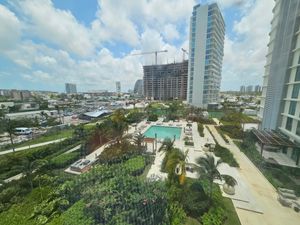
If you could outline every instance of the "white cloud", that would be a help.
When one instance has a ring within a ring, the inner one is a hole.
[[[0,52],[2,49],[2,51],[13,48],[15,45],[19,40],[21,33],[21,26],[20,22],[13,12],[12,12],[4,6],[0,4]]]
[[[94,49],[89,32],[88,28],[78,22],[71,12],[55,8],[51,0],[26,0],[22,1],[15,1],[15,5],[21,13],[25,15],[27,28],[28,28],[27,33],[35,35],[44,40],[49,41],[66,50],[81,56],[86,56],[92,53]]]
[[[224,89],[228,89],[233,86],[232,84],[234,83],[242,85],[253,84],[260,84],[261,82],[264,71],[264,67],[266,60],[265,56],[267,53],[267,44],[269,40],[268,34],[270,31],[270,22],[272,18],[272,11],[274,4],[274,0],[258,0],[253,6],[239,21],[235,21],[234,25],[235,37],[231,39],[227,36],[225,40],[223,71],[223,81],[222,86]]]
[[[164,28],[164,32],[163,34],[167,41],[171,41],[175,39],[175,40],[179,38],[180,36],[177,30],[175,25],[171,24],[167,24]]]
[[[126,90],[134,85],[135,80],[143,76],[142,64],[154,64],[155,60],[154,54],[139,56],[131,56],[130,53],[153,51],[167,49],[167,53],[158,54],[158,63],[177,62],[182,60],[181,46],[188,51],[189,20],[194,6],[199,1],[193,0],[98,0],[99,8],[95,10],[95,20],[88,26],[79,23],[70,11],[57,9],[50,0],[12,0],[11,10],[16,10],[16,15],[5,7],[0,4],[0,49],[7,45],[2,43],[12,43],[11,47],[4,49],[3,54],[20,66],[21,76],[26,80],[37,83],[42,82],[60,85],[62,91],[64,82],[73,82],[78,84],[78,88],[82,90],[101,89],[115,90],[115,81],[120,80],[122,84],[122,89]],[[234,23],[234,28],[226,38],[225,43],[225,54],[223,66],[223,88],[228,89],[243,82],[258,82],[261,78],[265,62],[265,57],[272,13],[273,0],[221,0],[217,1],[223,10],[233,6],[235,10],[242,18]],[[109,46],[117,46],[125,44],[131,47],[124,55],[117,52],[119,50]],[[35,42],[37,36],[39,44]]]
[[[243,7],[248,6],[254,2],[252,1],[256,1],[254,0],[209,0],[210,3],[212,3],[216,2],[221,8],[236,7]]]

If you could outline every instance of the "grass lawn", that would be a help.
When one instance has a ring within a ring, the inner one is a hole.
[[[35,188],[31,193],[27,195],[23,201],[17,204],[14,204],[9,210],[5,211],[0,214],[0,225],[31,225],[38,224],[37,221],[30,219],[30,217],[34,210],[34,207],[42,202],[41,199],[41,194],[42,194],[44,198],[52,191],[49,187],[44,187],[40,190],[39,188]]]
[[[227,218],[224,224],[225,225],[241,225],[240,221],[239,220],[238,216],[236,212],[233,204],[231,200],[231,199],[223,197],[222,202],[225,210],[227,214]]]
[[[224,112],[212,111],[213,112],[208,112],[210,117],[220,119],[225,115]]]
[[[201,223],[197,220],[193,218],[189,217],[187,217],[185,225],[201,225]]]
[[[142,174],[139,176],[141,180],[145,181],[148,173],[150,169],[152,164],[150,164],[146,166]]]
[[[17,144],[15,144],[15,148],[22,147],[30,145],[38,144],[41,143],[51,141],[62,138],[67,138],[71,137],[74,131],[73,129],[69,129],[67,130],[63,130],[59,132],[48,135],[44,135],[32,140],[30,140]],[[11,149],[11,147],[10,145],[3,149],[0,149],[0,151],[5,151],[3,150]]]

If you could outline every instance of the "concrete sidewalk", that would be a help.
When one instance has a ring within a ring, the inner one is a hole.
[[[256,213],[251,211],[244,210],[236,207],[236,211],[238,215],[242,225],[257,225],[255,224],[264,225],[293,225],[300,224],[300,213],[297,213],[290,208],[283,207],[277,200],[277,193],[275,188],[271,184],[264,176],[248,158],[241,152],[239,148],[235,145],[230,137],[227,137],[229,141],[229,144],[226,144],[213,125],[210,125],[209,127],[220,145],[225,147],[229,149],[233,154],[240,166],[239,173],[240,171],[240,175],[246,183],[250,189],[254,197],[257,202],[261,207],[263,214]]]
[[[57,139],[52,141],[44,142],[36,144],[26,146],[17,148],[15,148],[15,152],[26,150],[33,148],[39,147],[51,144],[60,142],[66,139],[67,138],[60,138],[62,139]],[[10,153],[14,152],[13,151],[13,149],[9,149],[11,150],[0,151],[0,155],[4,155]]]

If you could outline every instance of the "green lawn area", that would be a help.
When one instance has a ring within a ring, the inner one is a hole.
[[[74,131],[73,129],[66,129],[68,130],[63,130],[56,133],[50,134],[48,135],[46,134],[35,139],[26,141],[18,144],[15,144],[15,148],[31,145],[37,144],[45,142],[51,141],[62,138],[67,138],[71,137]],[[6,148],[0,149],[0,151],[5,151],[3,150],[11,149],[11,147],[9,144]]]
[[[81,200],[77,202],[66,211],[60,215],[60,216],[53,219],[49,224],[50,225],[56,225],[60,224],[69,225],[90,225],[95,223],[92,218],[91,218],[84,212],[85,206],[85,202],[84,204],[83,200]]]
[[[210,111],[212,112],[208,112],[210,117],[220,119],[225,115],[224,112],[214,111]]]
[[[231,200],[228,198],[223,197],[222,201],[224,209],[225,210],[227,214],[227,218],[224,224],[225,225],[241,225],[240,221],[239,220],[238,216],[236,212],[233,204]]]
[[[201,225],[201,223],[197,220],[193,218],[189,217],[187,217],[185,225]]]
[[[38,224],[37,221],[30,219],[30,217],[34,211],[34,207],[42,202],[41,199],[41,194],[42,194],[44,198],[51,192],[51,188],[47,187],[42,187],[41,190],[39,188],[35,188],[32,192],[25,197],[23,201],[17,204],[14,204],[9,210],[5,211],[0,214],[0,225],[33,225]]]

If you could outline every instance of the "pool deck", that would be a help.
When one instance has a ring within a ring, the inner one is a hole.
[[[155,122],[147,123],[146,121],[142,121],[137,127],[137,129],[133,128],[128,132],[131,133],[139,132],[144,133],[148,130],[148,128],[154,125],[162,126],[175,127],[182,127],[180,138],[174,141],[174,147],[181,149],[184,152],[188,150],[188,163],[195,163],[197,158],[204,156],[206,152],[203,150],[206,143],[211,143],[215,144],[214,139],[206,128],[204,128],[204,137],[200,137],[198,130],[197,123],[195,122],[191,123],[192,125],[190,130],[187,126],[188,122],[181,120],[177,122],[170,122],[164,123],[161,118],[159,121]],[[162,180],[167,178],[167,174],[160,171],[162,162],[164,158],[165,154],[161,152],[156,152],[154,162],[149,171],[147,176],[148,178],[152,177],[161,178]],[[185,136],[189,136],[193,138],[194,146],[185,146],[184,141]],[[191,178],[196,178],[198,177],[197,173],[190,173],[190,172],[186,175]],[[153,152],[153,148],[151,144],[149,144],[147,152]],[[159,140],[157,143],[157,150],[159,149],[163,140]]]

